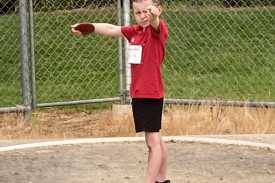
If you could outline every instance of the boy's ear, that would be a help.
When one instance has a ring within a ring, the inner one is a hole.
[[[159,14],[163,13],[162,12],[162,6],[160,5],[158,6]]]

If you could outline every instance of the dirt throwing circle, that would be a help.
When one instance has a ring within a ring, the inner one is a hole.
[[[0,179],[2,183],[29,183],[34,182],[45,183],[43,182],[68,183],[76,182],[87,183],[85,182],[94,183],[98,182],[107,183],[112,182],[139,183],[143,182],[147,161],[147,156],[148,150],[145,144],[138,140],[134,141],[93,143],[63,143],[63,145],[32,147],[0,152],[0,162],[1,166],[0,175]],[[172,183],[266,183],[273,183],[275,180],[275,151],[262,148],[242,145],[211,143],[205,143],[196,141],[182,141],[170,139],[167,144],[169,154],[168,167],[168,177]]]

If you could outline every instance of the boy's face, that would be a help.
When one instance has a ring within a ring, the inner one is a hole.
[[[148,26],[149,24],[148,16],[148,12],[147,7],[152,6],[154,4],[152,0],[141,0],[143,1],[133,2],[133,9],[137,24],[144,28]]]

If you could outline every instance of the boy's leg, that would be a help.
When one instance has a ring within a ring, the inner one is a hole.
[[[145,132],[145,137],[146,143],[149,149],[148,163],[147,168],[146,174],[145,183],[155,183],[157,179],[165,180],[166,178],[166,170],[167,154],[165,146],[163,141],[159,132]],[[161,151],[165,150],[164,151],[164,152]]]
[[[162,161],[159,171],[159,173],[156,180],[160,182],[164,181],[166,180],[167,166],[167,151],[166,146],[163,140],[161,134],[160,137],[161,148],[162,156]]]

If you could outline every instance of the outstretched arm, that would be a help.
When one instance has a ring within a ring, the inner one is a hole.
[[[93,24],[95,27],[95,32],[101,34],[112,36],[123,36],[122,32],[121,31],[121,26],[117,26],[112,24],[104,23],[93,23]]]
[[[155,6],[150,6],[147,8],[149,16],[149,22],[151,26],[152,26],[155,31],[155,32],[159,32],[159,17],[162,11],[162,7],[159,5],[153,5]]]
[[[121,26],[117,26],[112,24],[104,23],[91,23],[93,24],[95,28],[94,32],[100,34],[112,36],[123,36],[122,32],[121,31]],[[75,24],[71,26],[72,30],[72,32],[76,35],[81,35],[83,34],[79,31],[74,29],[76,28],[75,27],[79,24]]]

